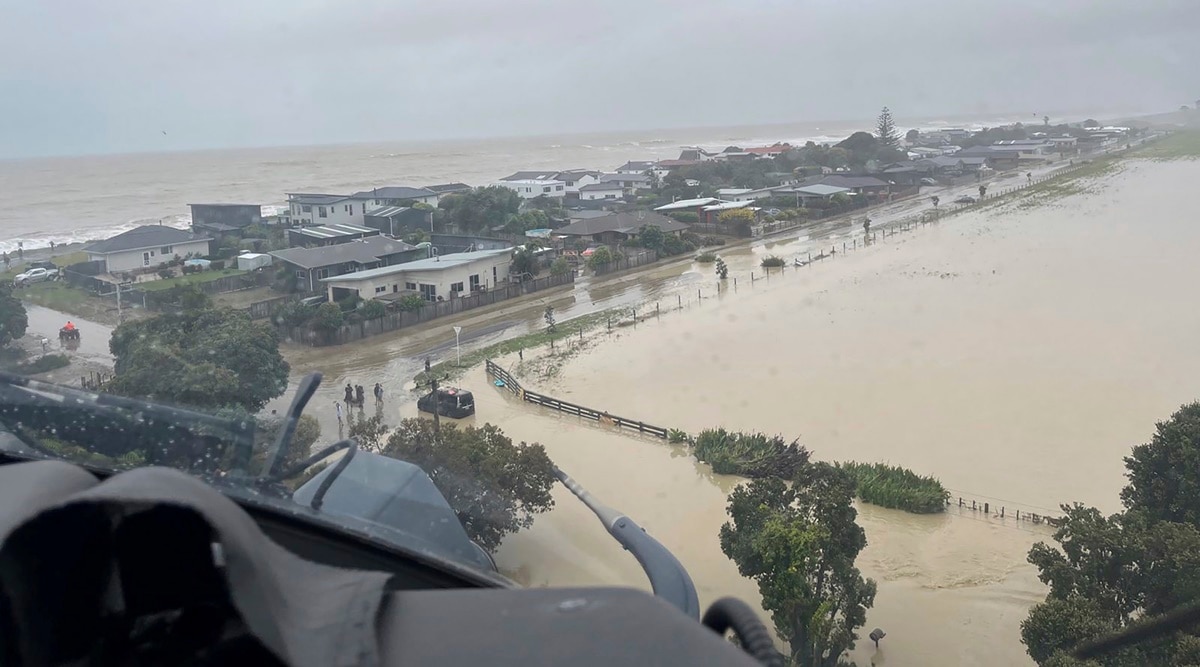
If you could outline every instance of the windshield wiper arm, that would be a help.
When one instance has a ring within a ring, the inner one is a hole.
[[[553,473],[577,498],[596,514],[610,534],[634,555],[649,579],[654,593],[696,620],[700,614],[698,599],[694,583],[684,567],[673,554],[629,517],[613,508],[604,505],[556,465]]]
[[[320,385],[323,377],[320,372],[312,372],[303,377],[300,382],[292,402],[284,416],[284,420],[271,454],[264,466],[259,478],[259,483],[274,479],[279,479],[283,472],[282,468],[303,411],[305,407]]]

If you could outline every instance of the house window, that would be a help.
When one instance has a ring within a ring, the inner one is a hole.
[[[163,246],[160,250],[160,254],[165,255],[171,254],[172,250],[172,246]]]
[[[411,291],[416,291],[417,289],[417,284],[412,282],[406,282],[405,285],[405,289]]]
[[[377,294],[386,293],[387,289],[386,285],[382,286],[380,286],[375,288],[374,292]]]
[[[365,204],[364,202],[361,206],[362,215],[363,213],[365,216]]]
[[[392,293],[397,293],[399,290],[399,284],[393,284],[392,289]]]
[[[545,186],[541,189],[543,193],[547,193],[551,192],[551,187],[549,186]]]
[[[563,186],[559,185],[561,186],[556,186],[555,189],[557,191],[561,191],[563,190]]]
[[[303,279],[307,276],[303,270],[298,270],[294,272],[297,279]]]
[[[311,213],[312,211],[312,206],[310,205],[304,205],[303,204],[302,209],[304,213]]]
[[[328,217],[327,216],[327,212],[325,207],[323,206],[322,206],[318,208],[319,217],[324,218]]]
[[[459,282],[451,284],[451,290],[452,294],[456,294],[462,292],[464,288],[464,284],[462,282]]]
[[[316,278],[321,279],[329,277],[329,268],[321,268],[316,270]]]
[[[436,286],[429,284],[420,284],[419,288],[422,296],[425,300],[431,302],[436,301]]]
[[[479,274],[474,274],[469,276],[469,283],[471,291],[478,291],[480,284]]]

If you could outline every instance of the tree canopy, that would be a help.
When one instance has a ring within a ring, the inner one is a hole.
[[[158,316],[144,320],[122,324],[113,333],[109,346],[115,358],[115,376],[109,387],[111,392],[204,408],[238,406],[252,413],[261,409],[267,401],[282,394],[287,386],[289,367],[280,354],[278,336],[273,328],[253,322],[244,311],[206,308]]]
[[[1040,579],[1051,587],[1046,601],[1034,607],[1022,624],[1021,633],[1029,654],[1041,665],[1072,665],[1066,654],[1082,642],[1106,634],[1200,598],[1200,499],[1196,495],[1200,482],[1200,402],[1184,406],[1165,422],[1159,423],[1149,443],[1137,446],[1125,460],[1129,482],[1120,494],[1126,510],[1106,517],[1098,509],[1077,504],[1062,507],[1065,514],[1054,535],[1056,546],[1038,543],[1030,550],[1029,561],[1038,568]],[[1155,664],[1200,665],[1200,638],[1192,631],[1169,634],[1122,649],[1087,664],[1109,666]]]
[[[511,189],[500,186],[489,186],[474,189],[468,192],[446,196],[439,203],[439,208],[445,212],[444,218],[458,229],[467,232],[477,232],[484,231],[507,224],[510,218],[518,213],[521,202],[519,195]]]
[[[898,149],[899,141],[899,135],[889,108],[885,105],[877,118],[876,137],[881,147],[892,150]]]
[[[487,550],[494,551],[506,535],[532,525],[535,515],[552,509],[554,502],[550,491],[556,481],[553,464],[540,444],[513,443],[497,426],[486,424],[480,428],[473,427],[459,428],[453,424],[442,424],[440,436],[436,436],[431,420],[411,418],[403,419],[387,441],[382,453],[418,465],[427,473],[453,509],[470,537]]]
[[[863,578],[854,561],[866,544],[865,532],[855,523],[856,511],[851,504],[855,483],[846,472],[824,463],[809,463],[800,467],[790,484],[778,478],[757,479],[734,490],[729,499],[728,510],[731,519],[720,531],[721,550],[736,563],[740,573],[755,580],[778,634],[788,641],[794,663],[806,667],[832,667],[838,664],[841,654],[853,646],[857,629],[866,622],[866,610],[873,605],[876,589],[875,581]]]
[[[0,347],[7,345],[13,341],[24,336],[28,326],[28,319],[26,311],[21,301],[13,295],[11,285],[0,285]]]

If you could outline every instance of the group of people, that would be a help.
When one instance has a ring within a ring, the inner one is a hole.
[[[344,388],[344,402],[347,408],[354,407],[358,407],[361,411],[365,404],[365,391],[363,385],[354,385],[347,383]],[[378,407],[382,404],[384,393],[383,386],[379,383],[375,383],[373,393]],[[343,421],[343,410],[342,403],[335,401],[334,403],[339,424]]]

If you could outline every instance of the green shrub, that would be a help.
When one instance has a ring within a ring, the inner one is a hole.
[[[361,315],[366,319],[378,319],[386,316],[386,307],[384,303],[380,301],[372,299],[365,303],[360,310]]]
[[[60,354],[48,354],[32,361],[19,365],[16,369],[16,373],[27,375],[42,373],[68,366],[70,364],[70,360],[68,356]]]
[[[550,270],[551,275],[561,275],[566,273],[571,269],[567,261],[564,257],[558,257],[551,263]]]
[[[786,262],[783,258],[772,255],[764,257],[761,261],[761,266],[764,268],[776,268],[785,266]]]
[[[852,462],[837,463],[837,466],[851,473],[856,481],[858,497],[864,502],[889,508],[900,509],[913,513],[934,513],[944,511],[949,493],[936,478],[928,476],[921,476],[906,468],[879,463],[871,464]]]
[[[681,443],[687,443],[691,442],[691,438],[688,433],[680,429],[675,429],[673,428],[668,430],[668,442],[676,444]]]
[[[677,221],[684,223],[698,223],[698,215],[696,212],[686,211],[675,211],[668,214],[668,216]]]
[[[699,245],[703,247],[718,246],[725,245],[726,241],[723,237],[709,235],[701,237],[701,241]]]
[[[759,433],[729,432],[722,428],[704,430],[695,438],[693,452],[698,459],[711,465],[714,472],[721,474],[734,474],[752,478],[769,477],[792,478],[799,469],[808,462],[810,454],[796,439],[789,444],[780,436],[769,436]]]
[[[706,264],[715,262],[717,258],[716,253],[708,252],[703,252],[695,257],[695,261]]]
[[[299,301],[291,301],[279,307],[272,315],[272,319],[277,325],[289,328],[301,326],[309,321],[314,316],[316,309]]]
[[[317,307],[314,317],[314,326],[318,329],[327,332],[335,331],[343,325],[344,321],[343,311],[338,304],[326,302]]]
[[[600,266],[610,263],[614,258],[610,249],[605,246],[601,246],[594,251],[592,255],[588,259],[588,264],[589,268],[595,269]]]
[[[397,304],[397,308],[403,312],[410,312],[419,310],[425,306],[428,302],[424,298],[419,295],[411,294],[402,298]]]

